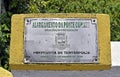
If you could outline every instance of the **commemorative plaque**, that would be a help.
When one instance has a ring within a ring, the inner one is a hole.
[[[69,70],[67,71],[74,70],[107,70],[111,68],[111,64],[110,35],[110,20],[109,15],[103,14],[91,14],[71,13],[41,13],[39,14],[16,14],[12,16],[11,23],[11,30],[10,51],[10,68],[13,70],[18,70],[16,71],[23,70]]]
[[[24,21],[24,27],[25,25],[24,32],[24,63],[99,63],[99,57],[98,44],[98,40],[97,19],[95,18],[25,18]]]

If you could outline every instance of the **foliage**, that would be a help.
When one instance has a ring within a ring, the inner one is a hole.
[[[9,57],[9,53],[10,35],[10,30],[11,24],[10,26],[11,21],[11,17],[13,14],[26,13],[101,13],[108,14],[110,15],[111,23],[111,40],[114,41],[119,41],[120,39],[120,12],[120,4],[119,0],[4,0],[6,11],[7,12],[1,15],[0,14],[2,21],[1,19],[0,34],[0,66],[5,67],[3,68],[9,69],[8,59]]]
[[[120,18],[119,20],[120,16],[120,1],[118,0],[30,0],[30,4],[29,11],[31,13],[40,13],[38,12],[45,13],[101,13],[108,14],[110,15],[111,33],[111,40],[114,41],[120,41]]]
[[[4,13],[1,15],[0,16],[1,20],[0,21],[1,25],[0,26],[0,66],[2,66],[4,68],[9,70],[10,69],[9,66],[9,53],[10,39],[10,33],[11,29],[10,31],[11,25],[11,17],[12,15],[18,13],[16,14],[22,13],[26,13],[27,11],[27,5],[26,5],[28,1],[26,0],[21,0],[23,1],[19,0],[4,0],[6,11],[6,13]]]
[[[10,18],[7,13],[5,15],[4,13],[1,17],[1,21],[0,30],[0,66],[4,67],[5,69],[9,69],[9,64],[8,66],[9,62],[8,64],[9,59],[8,61],[9,53],[9,48],[10,34]]]

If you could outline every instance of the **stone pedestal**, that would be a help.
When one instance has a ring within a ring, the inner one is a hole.
[[[115,66],[115,69],[113,65],[111,70],[111,60],[110,39],[110,22],[109,15],[103,14],[91,14],[71,13],[59,13],[57,14],[17,14],[12,16],[11,38],[10,49],[10,66],[14,77],[34,77],[32,76],[39,77],[84,77],[82,76],[87,77],[93,76],[92,77],[108,76],[112,75],[111,72],[117,69]],[[80,54],[74,54],[76,53],[69,54],[69,56],[66,56],[67,51],[71,51],[70,50],[74,51],[75,50],[80,51]],[[50,55],[44,52],[48,52],[50,50],[54,50],[55,55]],[[51,32],[43,33],[46,31],[53,31]],[[58,58],[58,56],[60,56],[63,58]],[[78,58],[75,56],[78,56],[82,58]],[[44,36],[44,38],[43,38],[39,36]],[[44,45],[47,47],[42,47]],[[70,57],[72,56],[72,58],[68,58],[70,56]],[[60,51],[60,54],[57,53]],[[73,32],[69,32],[72,30]],[[41,53],[43,54],[45,55],[41,55]],[[50,23],[53,22],[55,23]],[[47,36],[50,35],[49,37]],[[38,44],[41,43],[43,44]]]

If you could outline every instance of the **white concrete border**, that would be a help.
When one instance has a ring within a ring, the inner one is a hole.
[[[112,61],[112,66],[120,66],[120,42],[111,42],[111,49]]]

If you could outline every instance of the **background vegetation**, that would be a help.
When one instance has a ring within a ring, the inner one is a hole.
[[[11,17],[13,14],[28,13],[101,13],[108,14],[110,15],[111,33],[111,40],[114,41],[120,41],[120,1],[118,0],[4,0],[6,11],[7,12],[1,15],[0,16],[2,20],[1,19],[0,32],[0,66],[4,67],[4,68],[9,70],[9,53],[10,37]]]

